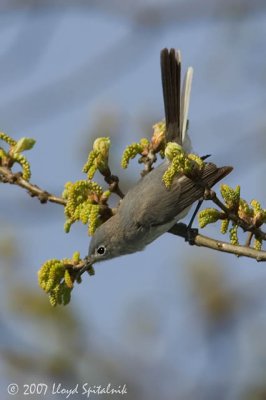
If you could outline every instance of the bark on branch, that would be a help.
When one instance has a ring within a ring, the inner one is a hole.
[[[66,201],[61,197],[56,196],[52,194],[47,191],[42,189],[38,186],[29,182],[22,178],[21,173],[14,173],[9,169],[5,167],[0,166],[0,182],[14,184],[21,187],[26,190],[31,197],[37,197],[41,203],[45,203],[50,202],[55,203],[66,206]]]
[[[197,229],[188,229],[187,225],[182,223],[178,223],[168,231],[168,232],[181,237],[188,241],[191,245],[195,245],[200,247],[204,247],[222,252],[233,254],[239,257],[243,256],[254,259],[259,262],[262,261],[266,261],[266,251],[257,250],[253,248],[246,246],[238,245],[234,245],[230,243],[215,239],[199,234]]]

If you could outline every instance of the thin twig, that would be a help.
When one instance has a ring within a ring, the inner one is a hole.
[[[149,173],[153,168],[153,164],[157,161],[157,157],[154,151],[152,150],[150,150],[147,155],[143,156],[139,159],[139,163],[143,163],[144,164],[144,168],[141,172],[141,176],[143,177]]]
[[[91,276],[95,275],[95,271],[93,267],[93,265],[88,265],[86,257],[83,261],[82,259],[78,264],[64,264],[64,268],[69,270],[74,279],[75,280],[79,282],[79,280],[81,276],[84,272],[89,272],[87,273]],[[83,268],[86,267],[86,269]],[[82,270],[82,274],[81,272]]]
[[[121,190],[119,186],[119,178],[116,176],[111,174],[110,170],[109,169],[109,173],[104,174],[104,178],[106,182],[107,183],[108,183],[110,191],[113,193],[117,194],[121,199],[124,198],[125,195],[124,194]]]
[[[58,197],[52,194],[47,191],[42,189],[38,186],[29,182],[22,178],[21,173],[14,173],[9,169],[5,167],[0,166],[0,179],[3,183],[7,183],[14,184],[21,187],[26,190],[31,197],[37,197],[41,203],[45,203],[50,202],[55,203],[66,206],[66,201],[62,197]]]
[[[246,240],[245,245],[246,247],[250,247],[252,239],[254,235],[252,232],[249,232]]]
[[[259,238],[263,240],[266,240],[266,233],[264,232],[259,228],[254,225],[251,225],[246,222],[242,219],[235,213],[228,208],[220,201],[215,192],[211,189],[207,189],[206,191],[205,189],[205,195],[206,199],[210,199],[211,200],[226,214],[228,219],[234,222],[244,230],[245,232],[248,231],[255,235],[258,239]]]

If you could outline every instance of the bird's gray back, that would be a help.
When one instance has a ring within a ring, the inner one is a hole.
[[[170,190],[167,189],[162,179],[164,173],[169,165],[167,161],[163,163],[146,175],[128,192],[123,200],[119,211],[121,215],[126,214],[132,221],[142,225],[158,225],[171,221],[177,214],[177,206],[180,195],[180,181],[175,179]]]
[[[206,163],[200,177],[203,187],[184,175],[177,175],[174,179],[170,189],[167,189],[162,179],[165,172],[169,165],[168,161],[165,161],[153,170],[138,182],[126,195],[119,208],[119,212],[122,217],[130,218],[132,222],[144,226],[152,226],[166,224],[176,219],[177,216],[189,207],[196,201],[201,198],[204,192],[204,185],[211,187],[224,176],[228,174],[227,167],[219,168],[215,165],[211,163]]]

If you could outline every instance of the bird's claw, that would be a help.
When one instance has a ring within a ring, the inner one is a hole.
[[[187,242],[191,245],[194,245],[195,243],[195,238],[198,234],[198,229],[196,228],[187,227],[187,234],[185,240]]]

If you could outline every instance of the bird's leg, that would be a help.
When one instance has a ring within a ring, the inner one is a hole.
[[[196,228],[192,228],[192,225],[199,210],[202,204],[203,200],[199,200],[194,212],[188,225],[187,225],[183,223],[178,223],[168,230],[168,232],[177,236],[183,237],[189,244],[194,245],[194,240],[195,238],[198,234],[198,229]]]
[[[203,199],[202,199],[200,200],[199,200],[195,209],[192,216],[190,221],[187,227],[188,230],[191,230],[192,229],[192,225],[199,210],[203,202]]]
[[[196,237],[198,234],[198,229],[196,228],[192,228],[193,223],[198,212],[203,202],[203,199],[199,200],[195,209],[188,225],[187,226],[187,236],[186,241],[190,242],[188,243],[192,245],[194,244],[195,235]]]

